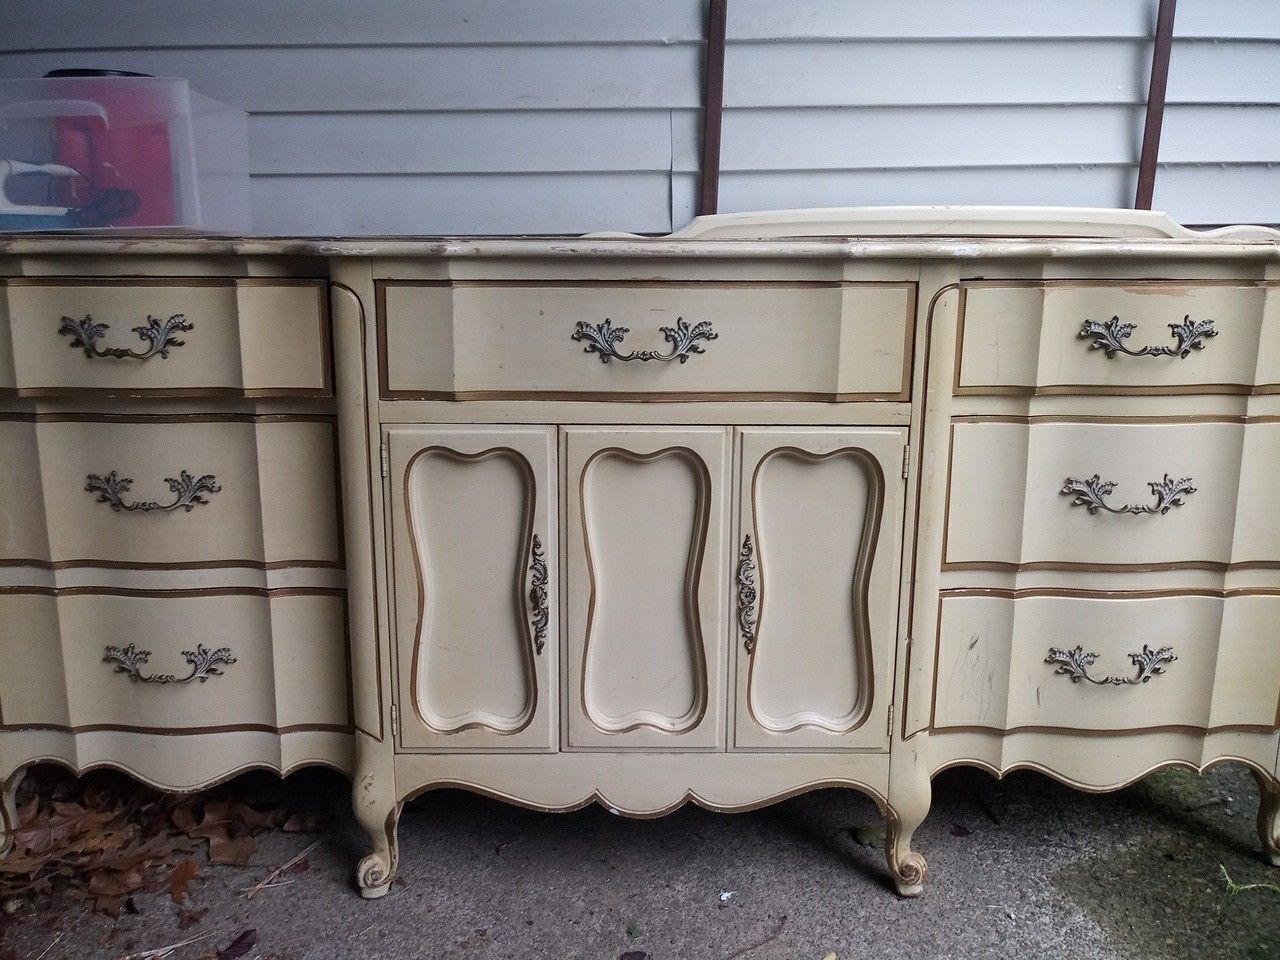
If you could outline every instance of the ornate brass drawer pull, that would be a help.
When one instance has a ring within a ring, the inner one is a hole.
[[[1073,684],[1082,680],[1098,685],[1133,685],[1146,684],[1154,675],[1164,674],[1166,665],[1177,660],[1170,647],[1162,647],[1154,651],[1144,643],[1141,653],[1129,653],[1129,658],[1137,669],[1137,673],[1134,677],[1111,676],[1096,679],[1088,674],[1088,668],[1098,659],[1098,654],[1084,651],[1080,645],[1071,650],[1050,647],[1045,663],[1056,664],[1055,674],[1069,676]]]
[[[206,682],[210,676],[220,676],[224,673],[220,665],[229,665],[237,662],[228,646],[210,651],[204,644],[197,644],[195,651],[182,651],[183,657],[191,668],[190,674],[180,678],[170,674],[156,674],[144,675],[141,670],[149,661],[151,651],[137,648],[131,643],[123,648],[109,645],[105,647],[103,662],[114,663],[114,673],[126,673],[131,681],[160,684],[185,684],[193,681]]]
[[[530,606],[533,631],[533,638],[536,654],[540,655],[545,647],[547,630],[549,619],[548,592],[547,588],[549,576],[542,542],[539,535],[534,534],[532,541],[530,571],[530,586],[528,596]]]
[[[617,346],[629,331],[629,327],[613,326],[608,317],[601,324],[593,325],[585,321],[579,321],[570,339],[580,342],[585,342],[584,353],[597,353],[604,364],[614,359],[624,362],[638,360],[642,362],[678,360],[682,364],[688,361],[690,355],[705,353],[699,341],[704,340],[710,341],[718,338],[709,321],[702,321],[692,325],[678,317],[674,327],[659,327],[660,331],[667,342],[671,344],[671,351],[666,355],[654,350],[634,351],[625,355],[617,351]]]
[[[63,316],[58,333],[72,337],[69,346],[82,349],[86,357],[145,360],[153,356],[168,357],[170,349],[184,345],[185,341],[178,338],[178,334],[192,330],[194,325],[187,322],[184,314],[176,314],[165,320],[148,315],[145,325],[131,328],[144,343],[146,347],[140,351],[116,347],[102,349],[99,345],[110,325],[93,321],[91,315],[86,315],[81,321]]]
[[[1188,313],[1181,323],[1167,324],[1177,342],[1171,346],[1143,346],[1135,351],[1124,344],[1136,328],[1136,324],[1120,322],[1117,315],[1109,321],[1101,322],[1085,320],[1079,337],[1091,340],[1090,349],[1103,351],[1108,359],[1114,359],[1118,353],[1136,357],[1146,356],[1161,357],[1177,356],[1185,360],[1193,350],[1203,350],[1207,339],[1217,336],[1219,332],[1214,329],[1212,320],[1192,322]]]
[[[127,504],[122,497],[130,488],[133,482],[132,478],[120,477],[114,470],[105,476],[91,474],[87,476],[86,492],[98,493],[97,502],[109,504],[113,511],[170,511],[180,508],[189,513],[198,504],[205,504],[209,502],[202,494],[220,492],[222,488],[217,484],[215,475],[206,475],[196,478],[183,469],[178,478],[164,478],[175,498],[172,503],[162,505],[155,501],[137,501]]]
[[[1167,514],[1172,508],[1184,505],[1183,495],[1195,494],[1196,490],[1188,476],[1174,480],[1166,473],[1161,481],[1148,483],[1157,502],[1147,505],[1129,504],[1119,507],[1111,506],[1104,501],[1119,484],[1115,482],[1101,481],[1099,474],[1086,479],[1067,478],[1060,494],[1075,496],[1072,505],[1084,505],[1091,515],[1103,510],[1115,514],[1139,515],[1144,514]]]
[[[753,653],[755,641],[757,590],[755,584],[756,563],[754,559],[754,550],[751,536],[749,534],[744,537],[740,552],[737,573],[737,620],[745,651],[749,654]]]

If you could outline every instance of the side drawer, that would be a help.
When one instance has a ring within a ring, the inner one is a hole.
[[[158,591],[85,588],[59,591],[9,588],[0,591],[0,655],[7,667],[0,674],[0,729],[130,730],[164,732],[343,730],[349,729],[344,598],[342,591],[310,589],[258,590],[229,588]]]
[[[1280,423],[1264,420],[1246,423],[1228,418],[1201,423],[1192,418],[1132,422],[1121,419],[972,417],[953,422],[944,553],[944,569],[1131,569],[1280,567],[1280,521],[1271,491],[1275,463],[1280,462]]]
[[[104,393],[114,396],[329,396],[331,391],[326,283],[322,280],[263,278],[197,278],[131,279],[11,278],[3,282],[0,310],[0,348],[0,390],[27,397]]]
[[[334,430],[331,418],[321,416],[236,414],[128,416],[59,414],[0,414],[0,478],[9,482],[0,493],[0,564],[85,565],[162,568],[169,566],[340,566],[342,561],[338,527]]]
[[[1280,284],[1256,281],[1060,281],[978,281],[962,287],[960,344],[955,373],[956,394],[1174,394],[1280,392]]]
[[[913,282],[767,281],[629,282],[589,281],[386,281],[377,284],[381,393],[387,399],[563,398],[568,399],[687,399],[908,400],[911,337],[917,288]]]
[[[1035,591],[1017,593],[973,590],[945,592],[941,598],[932,729],[1133,732],[1173,728],[1270,732],[1280,728],[1280,644],[1275,643],[1274,626],[1280,619],[1280,595],[1178,595]]]

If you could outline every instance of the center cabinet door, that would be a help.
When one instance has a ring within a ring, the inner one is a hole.
[[[400,732],[400,750],[554,750],[558,646],[555,430],[549,427],[405,427],[388,429],[395,611],[396,695]]]
[[[742,428],[738,432],[740,466],[734,585],[736,615],[733,632],[736,671],[733,748],[740,749],[888,750],[888,712],[891,701],[898,618],[900,550],[905,486],[900,473],[907,431],[896,428]]]
[[[566,520],[566,748],[724,750],[727,605],[729,428],[573,427],[565,429],[564,484]]]

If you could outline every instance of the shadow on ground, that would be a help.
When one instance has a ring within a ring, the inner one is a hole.
[[[113,960],[199,936],[205,938],[175,951],[170,960],[194,960],[230,943],[246,929],[258,931],[252,958],[287,960],[475,958],[484,960],[615,960],[629,953],[663,960],[818,960],[833,952],[842,960],[910,957],[914,960],[1117,960],[1249,960],[1280,957],[1280,895],[1263,889],[1230,894],[1218,871],[1223,864],[1237,883],[1280,882],[1280,872],[1263,866],[1253,825],[1258,797],[1251,776],[1240,768],[1219,768],[1202,778],[1171,770],[1117,794],[1090,797],[1028,772],[997,782],[974,770],[949,771],[935,782],[935,811],[916,836],[933,874],[921,901],[899,901],[887,884],[875,804],[849,791],[823,790],[752,813],[726,816],[688,807],[657,821],[627,821],[594,807],[571,814],[543,815],[458,792],[431,793],[409,805],[401,822],[402,872],[383,901],[361,902],[350,877],[366,842],[347,812],[347,782],[324,771],[305,771],[282,783],[256,775],[236,781],[233,789],[247,800],[331,809],[335,824],[309,856],[310,869],[249,899],[244,892],[316,839],[268,832],[247,869],[201,864],[188,908],[210,909],[199,923],[184,930],[164,884],[134,898],[138,913],[114,919],[89,914],[83,903],[56,899],[39,907],[24,904],[0,926],[0,960]]]

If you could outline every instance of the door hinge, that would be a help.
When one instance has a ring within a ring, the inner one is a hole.
[[[894,728],[894,716],[895,712],[894,708],[894,704],[890,703],[888,710],[887,735],[892,739]]]
[[[390,707],[390,717],[392,736],[396,737],[399,733],[398,707],[393,702]]]
[[[380,448],[381,466],[381,475],[384,479],[388,477],[390,468],[389,459],[389,447],[385,439],[381,444]]]
[[[909,478],[910,464],[910,445],[904,445],[902,460],[902,466],[901,475],[903,479]]]

